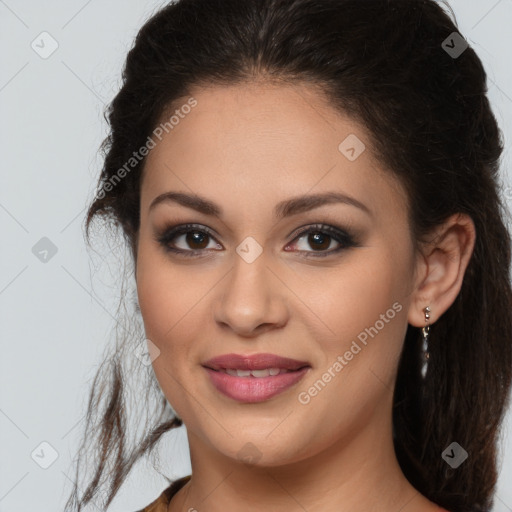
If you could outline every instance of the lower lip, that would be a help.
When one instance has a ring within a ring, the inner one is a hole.
[[[213,370],[209,368],[205,368],[209,375],[212,382],[216,389],[228,397],[237,401],[249,403],[261,402],[269,399],[288,389],[302,379],[310,367],[305,367],[299,370],[283,373],[275,376],[261,377],[235,377],[223,372]]]

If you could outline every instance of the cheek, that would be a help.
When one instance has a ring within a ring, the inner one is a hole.
[[[179,339],[176,335],[181,326],[180,319],[184,318],[190,310],[194,302],[194,283],[185,280],[183,273],[176,270],[167,260],[164,253],[160,253],[143,240],[139,246],[137,261],[137,291],[140,308],[147,338],[154,342],[163,353],[169,349],[170,341]]]
[[[313,308],[322,321],[322,330],[312,328],[309,337],[315,341],[316,350],[321,349],[322,354],[315,372],[300,388],[299,403],[306,404],[304,411],[322,411],[318,416],[325,426],[318,429],[325,429],[325,439],[356,424],[361,426],[379,406],[389,400],[407,326],[406,307],[402,291],[405,287],[403,272],[404,267],[398,262],[394,265],[381,257],[375,258],[369,250],[364,256],[360,251],[356,263],[335,269],[326,278],[322,294],[310,283],[303,282],[304,289],[317,290],[313,297],[317,304]]]
[[[310,273],[299,277],[299,273],[294,274],[294,289],[311,310],[323,324],[322,330],[329,334],[327,338],[338,344],[351,338],[378,322],[378,327],[382,327],[381,322],[385,322],[386,330],[393,324],[400,323],[402,319],[396,320],[398,309],[405,310],[404,300],[407,281],[405,274],[406,267],[399,261],[393,265],[393,259],[382,250],[380,255],[370,249],[357,251],[352,258],[332,269],[322,269],[322,274]],[[383,321],[380,315],[384,315]]]
[[[392,386],[407,325],[406,311],[408,307],[406,291],[408,285],[406,253],[392,255],[389,250],[376,251],[369,249],[359,251],[351,261],[334,269],[321,280],[326,284],[320,287],[304,280],[301,285],[304,295],[312,298],[313,303],[311,307],[322,321],[322,331],[311,329],[310,336],[322,350],[318,371],[324,375],[327,381],[331,378],[322,372],[330,372],[338,377],[332,379],[331,393],[322,393],[327,405],[332,400],[336,403],[350,403],[355,407],[356,401],[361,406],[378,398],[384,390],[383,383]],[[307,384],[313,384],[318,375]],[[344,397],[341,402],[335,397]]]
[[[188,420],[187,412],[190,407],[186,402],[186,394],[182,389],[189,387],[186,370],[193,346],[189,341],[191,333],[189,319],[198,300],[194,285],[184,278],[182,271],[177,270],[157,251],[148,246],[140,245],[137,261],[137,290],[140,308],[143,320],[146,338],[156,345],[159,351],[157,356],[152,362],[154,374],[165,397],[180,417]]]

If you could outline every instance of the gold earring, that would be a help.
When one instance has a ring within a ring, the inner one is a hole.
[[[422,335],[423,341],[422,339],[423,361],[421,371],[423,379],[425,377],[427,372],[430,355],[428,348],[429,337],[430,331],[430,313],[431,311],[429,305],[423,309],[425,317],[425,321],[426,325],[422,329]]]

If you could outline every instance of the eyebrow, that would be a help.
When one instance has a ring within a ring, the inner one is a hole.
[[[352,197],[341,193],[333,192],[299,196],[280,202],[274,207],[274,216],[278,219],[302,213],[327,204],[337,203],[341,203],[356,207],[371,215],[371,210],[364,204]],[[171,202],[193,209],[203,214],[220,218],[223,214],[222,208],[210,201],[197,195],[186,194],[179,192],[166,192],[156,197],[151,203],[149,207],[150,212],[159,204]]]

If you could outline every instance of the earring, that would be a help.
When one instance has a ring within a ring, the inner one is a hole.
[[[422,377],[425,378],[427,371],[429,358],[430,356],[428,348],[428,344],[430,331],[430,307],[426,306],[423,310],[425,315],[425,321],[426,325],[422,329],[422,335],[423,341],[422,339],[423,361],[421,371]]]

